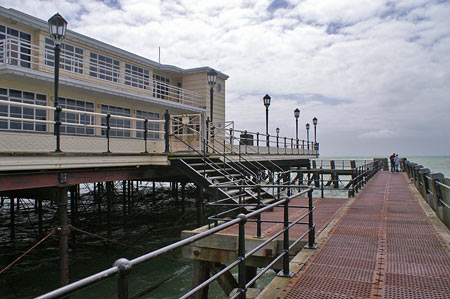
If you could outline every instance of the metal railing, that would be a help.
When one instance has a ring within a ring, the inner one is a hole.
[[[150,129],[150,124],[158,124],[165,123],[165,120],[144,119],[140,118],[123,116],[94,112],[74,110],[60,107],[44,106],[10,101],[0,100],[0,104],[13,106],[47,110],[48,111],[53,111],[53,113],[68,113],[98,117],[100,123],[104,122],[104,125],[93,124],[88,123],[68,122],[57,122],[52,120],[27,118],[23,117],[21,118],[5,116],[0,116],[0,120],[12,122],[40,123],[43,124],[53,124],[55,128],[54,132],[56,136],[56,151],[61,151],[60,142],[61,135],[60,132],[60,126],[76,126],[90,128],[94,128],[94,134],[90,134],[76,135],[79,136],[100,136],[106,138],[106,152],[111,153],[110,149],[111,131],[114,130],[129,132],[141,133],[144,144],[145,152],[148,153],[148,137],[150,133],[157,134],[158,139],[163,139],[165,131],[159,130],[154,130]],[[111,119],[125,120],[130,121],[130,127],[116,126],[111,124]],[[137,128],[137,123],[142,124],[142,129]],[[73,136],[73,134],[62,134],[68,136]],[[35,131],[24,131],[27,132],[33,132],[40,133]]]
[[[433,173],[427,168],[423,166],[405,159],[401,159],[401,167],[408,175],[408,176],[415,185],[422,196],[428,203],[432,209],[436,212],[436,216],[443,221],[445,225],[450,228],[450,223],[449,218],[445,215],[450,213],[450,181],[441,173]]]
[[[107,82],[119,87],[142,92],[151,97],[183,104],[194,107],[205,108],[202,96],[196,93],[149,77],[147,78],[137,75],[132,72],[123,71],[120,65],[127,62],[121,61],[119,66],[109,63],[105,63],[99,64],[93,60],[86,61],[67,52],[61,48],[60,70],[62,76],[67,76],[74,77],[91,82],[96,81]],[[0,64],[4,64],[15,65],[41,71],[48,73],[53,73],[54,57],[53,50],[48,49],[31,44],[30,42],[12,38],[0,40]]]
[[[118,296],[119,299],[129,298],[128,280],[133,269],[137,266],[153,259],[163,254],[188,245],[236,225],[239,225],[238,234],[238,258],[229,265],[179,298],[188,298],[208,285],[222,275],[237,266],[238,268],[238,291],[230,298],[237,298],[244,299],[248,288],[252,285],[266,272],[282,259],[282,269],[277,275],[290,278],[289,265],[289,255],[291,251],[304,237],[308,236],[307,248],[315,248],[315,227],[313,217],[313,213],[314,209],[312,195],[312,187],[308,189],[293,195],[285,197],[271,204],[265,206],[247,214],[239,214],[236,218],[200,233],[172,244],[130,260],[123,258],[118,259],[111,267],[100,272],[50,292],[38,297],[40,299],[59,298],[67,296],[111,277],[117,276]],[[262,242],[254,248],[246,252],[245,231],[245,224],[265,212],[278,207],[283,207],[283,228]],[[247,259],[276,239],[281,236],[283,239],[283,250],[264,268],[254,277],[248,283],[246,279],[245,267]],[[308,225],[308,229],[294,240],[289,240],[289,229],[298,224]],[[290,201],[295,197],[304,195],[308,193],[308,206],[290,206]],[[306,212],[294,220],[290,221],[289,209],[300,208],[308,209]],[[309,217],[307,222],[301,222],[305,217]]]

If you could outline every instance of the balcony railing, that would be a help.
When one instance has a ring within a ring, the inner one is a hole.
[[[72,77],[85,81],[117,85],[118,88],[122,90],[127,89],[137,91],[142,94],[158,99],[165,100],[199,108],[205,108],[203,101],[202,96],[194,92],[165,83],[161,81],[152,79],[147,75],[136,74],[136,72],[125,71],[125,69],[113,63],[88,61],[73,53],[61,49],[60,60],[61,76]],[[48,73],[53,73],[54,57],[53,50],[48,49],[34,45],[29,42],[18,39],[9,38],[0,41],[0,64],[6,64],[19,66]],[[118,62],[124,65],[124,61]]]

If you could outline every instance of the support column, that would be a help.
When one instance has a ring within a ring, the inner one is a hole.
[[[192,286],[193,288],[202,283],[208,279],[210,275],[208,266],[207,263],[209,263],[204,261],[198,260],[194,260],[193,263],[193,282]],[[198,299],[206,299],[208,298],[208,294],[209,286],[206,286],[191,297],[191,298]]]
[[[185,211],[185,184],[183,181],[181,184],[181,188],[182,204],[182,215],[184,215]]]
[[[202,226],[203,212],[203,188],[199,186],[198,185],[199,193],[197,197],[196,196],[196,200],[197,220],[197,227],[201,227]]]
[[[122,182],[122,210],[123,216],[126,216],[127,209],[126,202],[127,193],[126,182],[124,179]]]
[[[39,198],[37,202],[38,206],[37,208],[38,216],[38,231],[40,238],[43,234],[43,219],[42,202],[42,198]]]
[[[111,221],[112,217],[111,213],[112,211],[112,204],[114,193],[114,186],[112,181],[108,181],[107,183],[106,181],[106,186],[107,206],[107,238],[110,239],[111,239],[112,235],[112,225]]]
[[[57,199],[59,220],[60,227],[59,228],[59,254],[60,276],[60,285],[63,286],[69,284],[69,274],[68,251],[68,236],[70,231],[68,223],[67,205],[68,199],[67,192],[67,188],[63,187],[61,188],[56,188],[55,191]]]
[[[14,198],[10,198],[10,232],[11,240],[14,240],[15,238],[15,203]]]

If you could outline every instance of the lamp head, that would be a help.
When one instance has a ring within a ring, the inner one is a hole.
[[[309,130],[310,126],[310,124],[308,122],[306,125],[306,129]]]
[[[215,86],[217,77],[217,72],[215,70],[211,69],[212,70],[208,71],[207,76],[207,80],[210,87],[213,88]]]
[[[267,94],[263,97],[264,106],[267,108],[270,106],[271,101],[271,97]]]
[[[298,119],[300,115],[300,111],[297,107],[294,111],[294,115],[296,119]]]
[[[58,13],[57,13],[51,17],[48,21],[50,35],[55,44],[60,44],[63,39],[64,39],[66,35],[67,21]]]
[[[315,126],[316,124],[317,126],[318,120],[315,116],[313,119],[313,123]]]

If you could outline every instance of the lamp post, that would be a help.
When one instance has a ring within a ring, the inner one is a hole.
[[[308,123],[306,124],[307,138],[307,148],[309,152],[309,134],[310,124]]]
[[[213,122],[213,101],[214,87],[216,83],[217,77],[217,73],[215,70],[211,69],[207,74],[207,80],[208,84],[210,87],[210,122]]]
[[[319,120],[315,117],[313,118],[314,132],[314,150],[317,150],[316,133],[316,128],[318,121]]]
[[[263,98],[263,102],[266,109],[266,143],[267,147],[269,147],[268,128],[268,117],[269,113],[268,110],[270,105],[271,99],[271,98],[267,93]]]
[[[297,107],[294,111],[294,116],[296,120],[296,142],[297,150],[299,146],[298,141],[298,120],[300,115],[300,111]]]
[[[54,105],[55,109],[54,118],[55,123],[54,128],[54,134],[56,137],[56,152],[61,152],[60,143],[60,115],[61,109],[59,106],[58,96],[59,74],[60,47],[62,40],[64,40],[66,34],[67,22],[59,13],[55,13],[48,21],[50,35],[55,45],[54,48]]]

